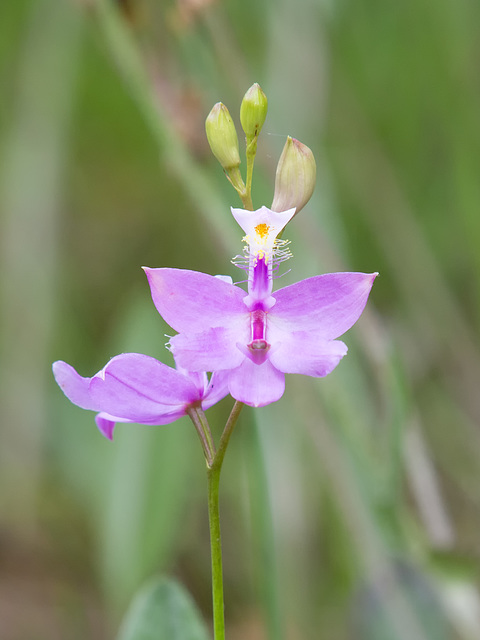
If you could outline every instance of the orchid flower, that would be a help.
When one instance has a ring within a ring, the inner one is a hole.
[[[323,378],[332,371],[347,352],[347,346],[337,339],[357,321],[363,311],[376,274],[352,273],[337,273],[315,276],[273,292],[273,275],[275,267],[289,256],[287,242],[275,239],[295,213],[295,209],[276,213],[263,207],[255,212],[232,208],[233,215],[246,234],[244,239],[248,244],[248,292],[224,279],[193,271],[167,268],[145,269],[156,308],[168,324],[179,333],[170,340],[170,347],[178,364],[189,371],[223,371],[228,373],[228,390],[236,400],[252,406],[263,406],[278,400],[284,393],[286,372]]]
[[[62,361],[58,361],[53,364],[53,372],[57,382],[69,400],[81,408],[99,412],[96,417],[96,424],[103,435],[109,439],[113,439],[113,431],[116,422],[137,423],[148,425],[161,425],[168,424],[187,414],[190,407],[197,406],[207,410],[228,394],[225,374],[214,374],[209,381],[206,373],[177,370],[149,356],[133,353],[126,353],[113,357],[103,369],[90,378],[80,376],[73,367]]]

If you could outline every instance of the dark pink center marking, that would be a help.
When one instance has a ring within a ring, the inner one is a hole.
[[[266,339],[266,327],[267,313],[261,309],[257,309],[251,312],[251,341],[248,345],[252,360],[258,364],[263,363],[267,357],[267,353],[270,347]]]

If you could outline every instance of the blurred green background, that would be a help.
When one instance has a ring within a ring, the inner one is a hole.
[[[0,283],[0,637],[4,640],[106,640],[114,637],[133,593],[155,572],[176,576],[192,593],[208,622],[211,614],[205,469],[199,442],[188,420],[157,428],[119,424],[113,444],[100,437],[91,414],[70,405],[53,381],[50,362],[62,358],[90,376],[118,352],[138,351],[172,362],[163,345],[170,330],[155,311],[141,266],[170,266],[238,276],[228,260],[240,251],[241,232],[229,215],[229,206],[241,206],[207,147],[203,122],[214,102],[225,102],[237,123],[240,100],[252,82],[259,82],[269,98],[269,113],[259,145],[253,191],[255,207],[271,204],[276,162],[288,134],[311,146],[317,160],[318,182],[313,199],[287,229],[294,256],[280,285],[330,270],[379,271],[365,315],[345,337],[350,354],[326,380],[288,376],[286,394],[277,404],[258,410],[245,409],[226,458],[221,489],[228,640],[474,640],[480,638],[479,566],[480,562],[480,342],[480,4],[471,0],[277,0],[17,0],[0,4]],[[232,402],[227,399],[208,413],[218,434]]]

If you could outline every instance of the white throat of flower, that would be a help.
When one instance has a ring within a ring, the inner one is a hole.
[[[255,211],[250,211],[232,208],[232,214],[245,233],[243,241],[247,243],[249,256],[258,259],[268,262],[274,257],[279,258],[278,263],[290,257],[290,252],[286,248],[288,241],[278,240],[277,237],[295,213],[295,208],[284,212],[275,212],[270,210],[266,207],[262,207]]]
[[[274,250],[276,238],[279,232],[276,228],[265,223],[259,223],[253,229],[253,235],[248,234],[244,236],[243,241],[249,245],[251,254],[255,257],[267,261],[272,257]]]

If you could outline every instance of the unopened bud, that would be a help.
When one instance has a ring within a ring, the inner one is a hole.
[[[265,94],[256,82],[247,91],[242,101],[240,109],[240,119],[242,127],[248,139],[258,136],[266,118],[268,103],[267,98]]]
[[[224,170],[229,171],[240,166],[240,162],[238,138],[234,123],[226,106],[220,102],[215,104],[208,116],[205,125],[207,138],[212,151]]]
[[[296,208],[296,215],[307,203],[311,197],[315,186],[316,178],[316,164],[312,151],[305,145],[289,136],[284,147],[277,166],[274,197],[271,209],[278,212],[285,211],[292,208]]]

